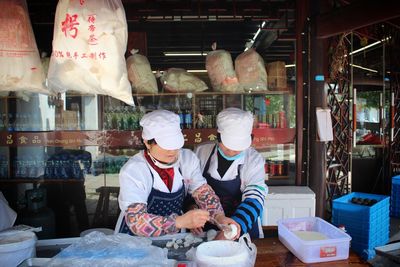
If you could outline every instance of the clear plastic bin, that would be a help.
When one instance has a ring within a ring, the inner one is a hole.
[[[278,221],[278,230],[279,240],[300,260],[305,263],[311,263],[333,261],[347,259],[349,255],[349,249],[351,238],[348,234],[322,219],[318,217],[306,217],[304,218],[297,218],[283,219]],[[318,232],[326,236],[328,239],[320,240],[307,241],[298,237],[293,231],[313,231]]]

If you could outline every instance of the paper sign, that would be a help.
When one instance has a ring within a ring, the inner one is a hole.
[[[326,109],[318,108],[316,109],[317,125],[319,141],[323,142],[328,141],[332,141],[333,139],[333,133],[332,126],[331,113],[330,109]]]

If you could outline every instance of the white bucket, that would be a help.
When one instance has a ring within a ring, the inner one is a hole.
[[[36,253],[35,246],[37,238],[35,234],[31,232],[21,231],[9,231],[0,233],[0,266],[14,267],[18,265],[25,260],[29,258],[35,257]]]
[[[196,262],[199,267],[218,266],[230,266],[234,267],[245,266],[249,266],[249,254],[248,249],[244,248],[241,243],[232,241],[224,240],[217,240],[203,243],[197,247],[196,254]]]

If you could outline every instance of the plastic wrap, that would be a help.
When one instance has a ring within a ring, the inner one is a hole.
[[[216,50],[208,53],[206,57],[206,67],[210,80],[212,86],[215,91],[230,92],[239,92],[243,91],[240,85],[235,72],[233,65],[232,59],[230,53],[224,50]]]
[[[57,93],[72,90],[87,94],[99,94],[111,96],[130,105],[134,105],[130,85],[127,74],[126,63],[124,56],[127,44],[127,23],[124,9],[120,0],[92,0],[80,1],[60,0],[57,5],[55,17],[53,40],[53,51],[51,56],[48,74],[48,87]]]
[[[235,70],[240,84],[244,90],[253,91],[260,91],[267,90],[267,74],[263,58],[252,48],[242,53],[236,58],[235,63]]]
[[[140,93],[157,93],[158,91],[157,82],[155,76],[152,72],[150,64],[147,58],[143,55],[137,54],[138,50],[131,50],[131,56],[129,56],[126,62],[128,71],[128,76],[130,83],[131,81],[133,91]]]
[[[0,1],[0,55],[0,91],[25,91],[48,94],[49,92],[44,85],[45,79],[33,31],[31,25],[27,8],[26,1],[22,0],[18,0],[12,1],[8,0]]]
[[[161,77],[161,81],[166,91],[171,92],[199,92],[207,90],[208,88],[204,81],[203,81],[191,73],[187,72],[185,69],[177,68],[171,68],[165,71]]]
[[[90,267],[105,266],[114,266],[118,267],[131,266],[148,266],[161,267],[174,266],[175,261],[172,261],[167,258],[167,250],[157,247],[151,245],[152,241],[147,238],[130,236],[125,234],[106,235],[96,231],[85,236],[79,241],[75,243],[63,250],[50,261],[46,266],[86,266]]]

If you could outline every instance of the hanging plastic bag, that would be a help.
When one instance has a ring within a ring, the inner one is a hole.
[[[230,53],[224,50],[216,50],[216,42],[212,46],[213,51],[209,52],[206,57],[206,67],[210,80],[212,86],[215,91],[228,92],[243,92],[242,88],[241,88],[234,69],[232,59]]]
[[[150,64],[148,60],[145,56],[138,54],[138,50],[132,49],[131,54],[126,61],[127,68],[129,81],[131,82],[133,91],[137,93],[157,93],[158,91],[157,82],[155,76],[152,72]]]
[[[4,0],[0,2],[0,91],[25,91],[48,94],[49,90],[44,86],[45,78],[42,67],[34,35],[29,17],[26,1],[22,0]]]
[[[171,68],[166,71],[164,71],[160,79],[163,86],[166,91],[171,92],[199,92],[207,90],[208,88],[204,81],[200,79],[193,74],[188,72],[184,69],[178,68]]]
[[[58,93],[72,90],[87,94],[99,94],[111,96],[130,105],[134,105],[131,90],[131,86],[128,80],[125,60],[124,56],[127,44],[127,25],[124,8],[120,0],[90,0],[80,1],[60,0],[57,5],[54,27],[53,42],[53,49],[50,61],[48,76],[48,87]]]
[[[206,242],[203,243],[196,248],[190,249],[186,254],[187,258],[196,262],[198,267],[215,267],[219,266],[230,267],[252,267],[255,263],[257,252],[256,246],[252,243],[249,235],[246,234],[239,238],[238,242],[227,240],[218,240]]]
[[[249,91],[260,91],[267,90],[267,74],[263,59],[252,47],[246,51],[242,53],[236,58],[235,63],[235,70],[240,84],[244,90]]]

